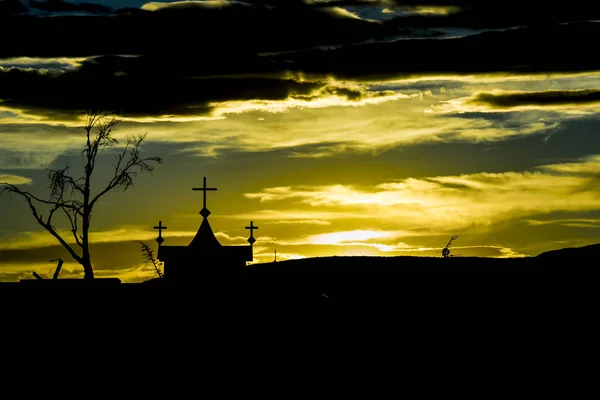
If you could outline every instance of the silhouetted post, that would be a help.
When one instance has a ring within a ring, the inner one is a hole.
[[[158,226],[154,226],[153,229],[158,229],[159,233],[159,234],[156,240],[157,241],[159,246],[164,242],[164,239],[163,239],[161,234],[163,229],[167,229],[167,226],[163,226],[161,220],[159,220],[159,222]]]
[[[43,280],[43,278],[38,274],[34,271],[33,274],[34,277],[39,280]]]
[[[253,225],[253,221],[251,221],[250,226],[245,227],[245,229],[249,229],[250,231],[250,237],[248,240],[248,241],[252,247],[253,243],[257,240],[253,237],[253,230],[258,229],[258,227]]]
[[[49,262],[58,261],[58,263],[57,267],[53,276],[53,280],[54,280],[58,279],[63,263],[63,261],[60,257],[59,259],[51,260]]]
[[[199,213],[205,218],[206,218],[210,215],[210,211],[206,208],[206,192],[210,190],[211,191],[215,191],[218,189],[216,188],[208,188],[206,185],[206,177],[204,177],[203,180],[203,187],[201,188],[193,188],[191,189],[195,191],[199,190],[203,191],[203,207],[201,211]]]
[[[274,262],[277,262],[277,252],[275,248],[274,253]]]

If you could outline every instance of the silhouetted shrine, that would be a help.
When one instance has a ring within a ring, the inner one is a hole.
[[[253,230],[258,228],[251,223],[246,229],[250,229],[249,246],[225,246],[220,243],[215,236],[208,220],[210,213],[206,206],[206,192],[218,190],[206,187],[206,177],[204,177],[203,188],[193,188],[192,190],[203,190],[203,207],[200,214],[203,218],[199,228],[195,236],[188,246],[163,246],[162,230],[168,228],[159,221],[159,225],[153,228],[159,230],[157,241],[159,245],[157,256],[158,260],[163,262],[164,279],[172,281],[189,282],[208,277],[226,277],[244,276],[247,261],[253,261],[253,244],[255,240],[253,236]]]

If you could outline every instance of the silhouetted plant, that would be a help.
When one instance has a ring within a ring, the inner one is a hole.
[[[96,159],[99,151],[115,146],[119,142],[110,135],[121,120],[109,112],[97,111],[86,111],[87,123],[84,127],[86,134],[86,143],[81,153],[84,161],[84,169],[82,177],[74,178],[70,173],[68,163],[61,169],[47,169],[50,195],[48,199],[43,199],[8,183],[0,183],[5,186],[0,193],[9,192],[22,196],[28,204],[36,221],[60,242],[75,261],[82,265],[85,279],[94,279],[89,244],[89,233],[93,208],[101,197],[112,190],[125,191],[133,185],[135,179],[140,173],[153,171],[153,163],[162,163],[161,157],[142,158],[138,149],[145,138],[145,134],[127,138],[127,142],[122,151],[115,158],[114,173],[104,188],[93,196],[91,192],[91,179],[96,166]],[[60,235],[52,224],[52,219],[56,211],[62,211],[70,223],[71,231],[77,247],[70,244]],[[48,214],[45,219],[36,206],[49,206]]]
[[[163,273],[161,270],[161,263],[155,258],[154,254],[154,250],[146,243],[138,240],[139,241],[134,241],[140,244],[140,249],[145,260],[149,261],[152,265],[160,279],[164,277]]]
[[[442,251],[442,255],[445,259],[446,258],[450,257],[450,253],[451,253],[449,248],[452,242],[458,238],[458,236],[453,236],[449,241],[446,246]]]

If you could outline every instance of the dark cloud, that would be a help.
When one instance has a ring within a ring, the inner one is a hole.
[[[584,4],[576,1],[567,5],[563,2],[553,4],[547,3],[528,3],[511,0],[511,1],[484,2],[466,1],[395,1],[399,5],[413,5],[418,2],[424,5],[458,6],[460,11],[446,15],[420,15],[400,16],[386,23],[398,27],[430,27],[481,28],[503,28],[521,26],[540,26],[565,22],[593,20],[600,18],[600,5],[593,3]]]
[[[584,90],[553,90],[537,92],[502,93],[498,94],[492,93],[480,93],[468,102],[473,104],[489,106],[493,108],[510,108],[522,106],[542,106],[571,105],[588,104],[600,102],[600,89],[588,89]]]
[[[113,12],[112,8],[104,6],[105,5],[94,3],[72,3],[62,0],[48,0],[42,1],[28,0],[29,7],[51,13],[75,13],[82,12],[80,13],[104,14]]]
[[[49,18],[26,16],[5,17],[0,23],[0,37],[8,38],[0,48],[0,57],[95,57],[83,62],[80,69],[41,73],[41,68],[49,65],[33,61],[26,66],[34,69],[0,68],[0,100],[3,106],[53,117],[68,118],[86,108],[103,108],[137,116],[180,115],[207,115],[212,112],[211,103],[233,100],[284,100],[290,95],[310,100],[317,88],[325,95],[335,92],[351,101],[361,99],[361,91],[326,87],[325,78],[363,81],[446,74],[581,72],[600,69],[600,60],[589,47],[589,39],[600,35],[600,24],[591,22],[529,27],[452,39],[391,40],[411,31],[399,29],[396,23],[375,23],[324,12],[325,6],[365,6],[374,2],[350,1],[307,4],[299,1],[283,2],[257,0],[216,8],[164,9],[153,11],[125,9],[115,16],[60,16]],[[460,5],[464,13],[484,13],[484,9],[472,2],[428,1],[429,5]],[[504,6],[515,15],[530,15],[534,11],[509,2]],[[574,17],[584,13],[565,5],[564,16]],[[538,9],[540,16],[558,15],[551,6]],[[426,3],[396,1],[398,5]],[[436,22],[436,16],[423,19]],[[592,16],[596,6],[589,6]],[[367,39],[377,43],[362,44]]]
[[[370,80],[448,74],[511,73],[519,74],[528,73],[571,72],[590,71],[600,68],[600,61],[589,47],[588,38],[595,37],[600,33],[600,23],[576,23],[558,26],[516,29],[502,32],[489,32],[461,38],[440,40],[436,39],[410,40],[403,40],[387,43],[379,43],[350,46],[330,51],[318,50],[306,51],[285,55],[290,69],[315,74],[329,74],[342,79]]]
[[[193,7],[186,9],[161,9],[156,11],[130,10],[123,11],[117,16],[59,16],[52,18],[37,18],[29,16],[13,17],[0,23],[0,36],[11,39],[4,42],[0,50],[0,57],[31,56],[51,57],[132,54],[194,54],[200,57],[217,57],[223,53],[241,52],[248,53],[282,51],[307,48],[315,46],[348,44],[374,38],[379,39],[397,36],[401,33],[398,29],[354,18],[340,17],[316,8],[306,7],[295,9],[290,7],[270,8],[257,5],[245,5],[236,3],[224,8],[205,8]],[[15,35],[14,32],[27,32],[27,35]]]
[[[29,9],[22,3],[18,0],[0,0],[0,22],[2,19],[2,17],[7,17],[15,15],[20,15],[27,12]]]
[[[291,78],[286,78],[286,71],[280,68],[268,58],[246,54],[245,63],[240,63],[238,54],[225,56],[205,64],[203,59],[179,57],[175,59],[152,56],[132,57],[99,57],[83,62],[79,69],[58,73],[41,73],[37,71],[13,68],[0,71],[0,98],[4,107],[57,119],[72,119],[87,109],[104,109],[122,113],[130,117],[152,117],[168,115],[183,116],[210,115],[214,110],[212,103],[232,101],[264,100],[281,101],[291,97],[307,101],[315,100],[321,96],[336,95],[351,101],[359,101],[364,98],[366,92],[345,87],[332,86],[323,80],[301,82]],[[389,95],[390,91],[374,91],[369,93],[370,98]]]
[[[19,15],[27,12],[28,8],[22,3],[18,0],[0,0],[0,21],[4,15],[6,17],[15,15]]]
[[[144,76],[112,75],[103,71],[90,72],[84,68],[79,71],[64,73],[56,76],[14,69],[0,73],[0,98],[4,99],[2,106],[23,110],[30,113],[69,119],[90,108],[103,109],[124,113],[129,116],[188,115],[208,115],[212,110],[208,103],[232,100],[283,100],[292,95],[308,95],[324,84],[310,82],[300,83],[293,80],[257,78],[236,79],[232,78],[197,79],[181,77],[172,77],[168,75],[150,77]]]

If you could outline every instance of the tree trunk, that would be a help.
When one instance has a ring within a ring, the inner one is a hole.
[[[94,275],[91,260],[89,246],[89,238],[90,216],[91,213],[88,204],[89,199],[88,190],[86,190],[86,194],[84,196],[84,205],[82,233],[82,259],[81,263],[84,269],[84,279],[94,279]]]
[[[89,233],[91,214],[91,210],[89,205],[90,197],[90,187],[92,168],[91,163],[92,161],[89,154],[89,150],[88,150],[87,165],[85,169],[85,183],[83,197],[83,210],[82,233],[81,237],[82,245],[82,261],[81,263],[84,269],[84,279],[94,279],[93,269],[91,264],[89,246]],[[88,134],[88,143],[87,150],[89,147],[89,131]]]
[[[89,252],[85,252],[88,254],[84,254],[82,258],[82,262],[81,263],[84,269],[84,279],[94,279],[94,274],[91,262]]]

